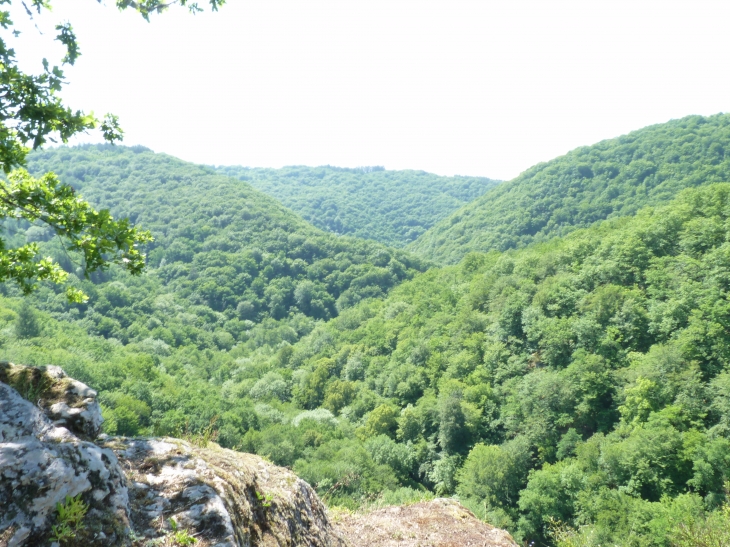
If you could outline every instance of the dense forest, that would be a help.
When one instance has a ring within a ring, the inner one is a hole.
[[[433,496],[456,496],[482,519],[510,530],[520,542],[561,546],[690,547],[694,535],[730,527],[725,485],[730,477],[730,184],[704,184],[723,177],[726,116],[683,119],[570,153],[491,190],[451,218],[483,220],[482,231],[474,229],[478,253],[459,243],[432,256],[459,264],[438,267],[401,249],[321,231],[244,181],[143,149],[104,146],[54,149],[31,156],[28,168],[35,173],[52,170],[89,200],[152,231],[147,273],[135,278],[115,267],[84,280],[76,256],[66,254],[45,227],[5,219],[3,236],[11,244],[38,240],[90,297],[86,304],[70,304],[57,286],[45,285],[28,298],[13,284],[0,285],[0,345],[2,358],[30,364],[54,363],[100,391],[107,434],[205,436],[227,447],[256,453],[291,469],[314,486],[328,504],[353,509],[375,503],[401,503]],[[595,159],[586,178],[586,158],[615,158],[616,176],[604,178]],[[657,167],[651,175],[631,178],[640,150]],[[542,227],[527,235],[514,215],[532,212]]]
[[[672,198],[683,188],[730,180],[730,115],[721,114],[711,117],[692,116],[632,132],[624,136],[577,149],[561,157],[532,167],[513,180],[499,185],[430,229],[408,247],[412,252],[442,263],[456,263],[469,252],[519,248],[531,243],[543,241],[604,219],[630,215],[647,205],[656,205]]]
[[[53,170],[62,181],[78,189],[90,202],[108,207],[115,217],[126,217],[151,231],[156,240],[148,245],[148,266],[152,274],[139,283],[158,283],[165,288],[148,287],[147,292],[161,291],[212,311],[227,314],[227,318],[258,323],[265,319],[279,320],[297,313],[316,319],[326,319],[363,298],[381,296],[391,287],[426,266],[426,262],[376,243],[350,238],[336,237],[313,227],[274,200],[255,190],[247,183],[223,176],[208,168],[193,165],[143,149],[106,146],[51,150],[31,155],[28,167],[33,174]],[[25,235],[26,239],[45,240],[51,231],[33,226]],[[73,270],[69,257],[59,255],[66,269]],[[91,306],[99,307],[92,298]]]
[[[130,434],[145,432],[173,433],[183,426],[198,430],[217,414],[221,430],[247,431],[239,415],[223,413],[221,385],[247,367],[243,363],[255,352],[286,357],[288,345],[312,330],[317,321],[333,317],[362,299],[381,297],[392,287],[426,267],[425,262],[377,243],[328,234],[317,229],[245,183],[145,149],[102,146],[71,149],[62,148],[36,154],[28,162],[33,172],[53,170],[91,201],[109,207],[116,216],[126,216],[151,230],[156,240],[149,246],[148,273],[136,278],[115,267],[84,280],[77,257],[66,253],[48,228],[6,219],[3,226],[9,246],[35,240],[71,274],[72,282],[90,297],[85,304],[69,304],[61,286],[46,284],[28,299],[66,335],[55,334],[43,344],[43,352],[55,348],[76,356],[87,339],[94,349],[90,361],[102,376],[91,378],[61,354],[50,357],[17,356],[12,358],[25,363],[57,362],[101,389],[109,404],[107,430]],[[142,370],[169,372],[174,394],[162,395],[157,384],[136,377],[116,358]],[[7,296],[20,296],[19,287],[6,283],[0,287]],[[50,326],[42,328],[39,333],[54,332]]]
[[[440,494],[456,494],[477,513],[531,541],[548,541],[550,519],[584,527],[599,545],[668,545],[674,524],[684,518],[697,517],[723,500],[723,481],[730,467],[728,384],[728,315],[727,286],[730,264],[727,225],[730,203],[730,185],[718,185],[685,193],[669,207],[642,210],[635,218],[617,220],[524,250],[470,255],[459,265],[431,271],[399,286],[384,301],[367,303],[318,328],[295,346],[292,361],[303,374],[293,389],[293,401],[305,408],[325,408],[350,425],[375,462],[391,467],[397,485],[422,485]],[[293,463],[296,470],[315,485],[341,485],[337,495],[357,498],[384,486],[371,482],[385,477],[382,471],[369,478],[348,439],[324,442]],[[270,431],[252,435],[247,446],[291,464],[277,449]]]
[[[437,222],[481,195],[498,182],[487,178],[471,177],[443,177],[420,171],[390,171],[380,167],[340,168],[328,166],[316,167],[295,166],[276,169],[233,167],[218,167],[220,173],[246,181],[255,188],[277,199],[317,227],[336,233],[374,240],[396,247],[403,247],[414,240]]]

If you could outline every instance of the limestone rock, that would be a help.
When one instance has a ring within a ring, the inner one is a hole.
[[[48,537],[56,512],[56,504],[81,493],[89,508],[86,519],[89,523],[83,534],[89,545],[96,545],[93,536],[104,530],[109,539],[119,545],[124,544],[123,538],[128,536],[127,499],[126,480],[113,452],[77,438],[67,428],[55,426],[40,409],[24,399],[12,388],[0,383],[0,508],[0,545],[4,540],[9,547],[25,545],[41,545],[43,540]]]
[[[143,439],[109,438],[99,442],[101,446],[114,451],[128,475],[131,517],[135,531],[147,538],[160,538],[169,530],[171,517],[180,526],[206,539],[205,545],[220,547],[238,547],[262,545],[285,547],[339,547],[344,545],[330,524],[324,506],[309,485],[287,470],[270,464],[256,456],[216,447],[200,448],[178,439]]]
[[[24,397],[44,409],[46,414],[56,426],[65,428],[86,440],[94,439],[99,433],[102,422],[101,408],[96,400],[97,392],[82,383],[68,377],[60,367],[50,365],[43,367],[29,367],[6,362],[0,362],[0,381],[14,388]]]
[[[26,367],[0,362],[0,547],[50,545],[51,529],[57,522],[57,504],[78,494],[89,509],[72,544],[90,547],[142,547],[152,541],[157,545],[174,545],[172,528],[195,537],[199,547],[275,546],[280,547],[344,547],[344,543],[330,523],[323,505],[309,485],[289,471],[271,464],[258,457],[215,447],[203,448],[175,439],[135,439],[102,437],[91,443],[102,421],[94,390],[66,376],[59,367]]]

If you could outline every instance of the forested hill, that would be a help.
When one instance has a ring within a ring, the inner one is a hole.
[[[521,247],[536,241],[543,241],[604,219],[632,214],[645,205],[659,204],[673,198],[682,188],[697,186],[711,182],[730,181],[730,115],[721,114],[709,117],[693,116],[638,130],[621,137],[578,149],[554,160],[534,166],[511,181],[502,183],[431,228],[407,248],[420,255],[444,263],[456,263],[469,251],[502,250]]]
[[[316,226],[329,231],[379,241],[395,247],[402,247],[414,240],[426,230],[462,206],[480,196],[498,182],[487,178],[471,177],[443,177],[420,171],[390,171],[379,167],[351,168],[295,166],[276,169],[233,167],[218,167],[219,172],[248,182],[254,187],[277,199]]]
[[[730,231],[730,184],[716,184],[684,190],[672,203],[608,221],[522,249],[469,254],[459,265],[428,269],[403,251],[322,232],[242,182],[139,148],[84,147],[36,153],[30,166],[35,170],[54,169],[92,200],[129,216],[158,235],[148,273],[135,279],[115,269],[78,284],[91,296],[88,304],[69,304],[58,287],[45,285],[25,299],[15,285],[0,285],[0,357],[25,364],[60,364],[71,375],[99,390],[107,434],[188,436],[255,453],[292,468],[332,504],[357,508],[372,502],[401,503],[425,497],[457,494],[480,517],[511,530],[523,542],[554,546],[551,530],[563,522],[567,545],[625,545],[633,547],[676,547],[679,533],[723,527],[719,509],[727,499],[723,485],[730,477]],[[4,223],[9,245],[36,239],[71,270],[74,266],[44,229]]]
[[[138,280],[120,276],[118,289],[126,296],[119,298],[91,288],[90,308],[107,315],[106,333],[125,341],[150,335],[143,308],[161,294],[170,294],[185,307],[198,306],[193,313],[207,319],[223,312],[215,326],[226,340],[240,341],[245,321],[259,323],[265,319],[286,320],[298,314],[315,319],[327,319],[365,297],[381,296],[397,283],[426,267],[420,260],[377,243],[336,236],[317,229],[269,197],[252,188],[249,184],[141,147],[88,146],[76,148],[59,148],[33,154],[28,162],[31,172],[54,171],[95,205],[109,208],[116,217],[126,217],[152,231],[155,238],[149,249],[149,274]],[[50,238],[50,230],[32,226],[24,236],[29,240],[45,240]],[[75,269],[66,255],[56,251],[57,259],[68,269]],[[176,344],[189,343],[184,336],[171,335]],[[117,273],[97,276],[96,281],[114,278]],[[49,251],[54,251],[54,242],[48,242]],[[139,295],[131,287],[143,288]]]
[[[356,508],[375,500],[394,503],[455,494],[479,516],[514,533],[521,542],[554,546],[549,532],[558,521],[577,530],[568,545],[625,545],[633,547],[676,547],[678,534],[695,526],[709,534],[723,526],[718,509],[726,499],[722,484],[730,478],[730,298],[730,184],[688,190],[668,206],[617,219],[524,249],[470,255],[459,265],[430,270],[394,287],[385,298],[362,300],[325,324],[300,314],[287,322],[267,320],[237,332],[231,312],[217,313],[188,297],[166,293],[148,277],[130,283],[126,277],[88,287],[94,304],[70,307],[45,286],[31,301],[43,311],[29,313],[17,291],[8,286],[0,300],[1,358],[32,364],[54,363],[98,389],[108,434],[151,434],[216,438],[221,445],[257,453],[293,469],[332,504]],[[107,331],[109,320],[129,323],[113,336]]]
[[[320,327],[293,346],[292,362],[299,366],[290,401],[326,419],[328,411],[340,416],[314,447],[307,447],[307,434],[292,423],[289,436],[300,439],[301,452],[294,456],[278,447],[283,429],[248,433],[242,446],[287,464],[313,485],[337,499],[360,499],[376,493],[389,476],[400,486],[425,486],[439,495],[459,494],[460,500],[492,524],[506,527],[526,544],[553,545],[550,534],[557,522],[576,527],[580,536],[559,545],[697,546],[695,542],[675,543],[679,524],[698,524],[725,499],[723,485],[730,477],[730,301],[729,184],[685,190],[671,205],[611,221],[520,250],[470,254],[460,265],[433,269],[395,288],[385,300],[361,304]],[[269,377],[284,376],[281,368]]]

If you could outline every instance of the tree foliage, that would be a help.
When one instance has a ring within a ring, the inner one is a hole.
[[[82,53],[70,22],[56,25],[57,39],[65,48],[65,54],[57,65],[51,65],[45,57],[42,61],[42,72],[35,74],[23,71],[18,65],[12,41],[19,34],[10,15],[11,0],[0,0],[0,159],[0,166],[7,177],[0,185],[0,218],[21,219],[50,226],[58,236],[66,241],[68,250],[80,252],[85,272],[95,272],[117,262],[133,274],[138,274],[144,266],[144,255],[139,247],[151,240],[150,233],[133,228],[126,219],[114,220],[106,208],[98,212],[77,195],[71,187],[60,183],[50,172],[36,179],[20,168],[25,165],[28,152],[41,147],[48,142],[67,142],[73,135],[98,127],[106,140],[113,143],[123,137],[116,116],[108,115],[102,120],[81,111],[74,111],[62,103],[59,93],[66,82],[63,70],[64,65],[73,65]],[[5,238],[0,240],[0,281],[14,280],[26,294],[35,289],[39,281],[65,282],[66,275],[59,265],[46,258],[40,258],[38,246],[32,243],[13,248]],[[121,9],[133,8],[147,19],[151,13],[163,11],[169,4],[154,0],[139,1],[119,0],[116,5]],[[31,18],[51,9],[50,3],[39,0],[22,4],[27,15]],[[71,301],[80,301],[85,297],[78,289],[69,288],[67,296]],[[200,9],[197,4],[179,0],[178,3],[196,11]],[[211,7],[216,10],[222,1],[211,0]]]
[[[340,234],[375,240],[396,247],[403,247],[452,212],[481,195],[499,181],[478,177],[443,177],[420,171],[390,171],[381,167],[341,168],[327,166],[315,167],[297,166],[273,169],[234,167],[218,167],[220,173],[248,182],[255,188],[277,199],[319,228]]]
[[[28,167],[33,172],[55,171],[63,183],[84,193],[92,203],[104,203],[115,216],[128,218],[147,227],[156,240],[147,244],[151,276],[139,281],[140,288],[133,289],[125,276],[125,289],[108,287],[101,293],[90,291],[90,306],[127,325],[129,320],[111,309],[128,307],[131,292],[146,291],[148,299],[163,291],[175,303],[170,306],[203,306],[197,313],[206,320],[218,313],[226,314],[223,327],[238,341],[250,322],[257,324],[264,320],[288,321],[295,312],[314,319],[328,319],[363,299],[381,296],[400,281],[427,267],[426,263],[404,252],[392,250],[380,244],[335,236],[316,229],[274,201],[240,181],[219,175],[211,169],[192,165],[139,147],[86,146],[73,149],[56,149],[32,154]],[[171,309],[164,326],[169,329],[171,320],[184,328]],[[62,263],[65,256],[56,250],[53,255]],[[295,332],[289,342],[299,337]]]
[[[19,310],[15,323],[15,333],[18,338],[23,339],[36,337],[40,335],[41,331],[36,312],[26,300]]]
[[[69,304],[56,286],[44,282],[28,300],[43,327],[39,336],[25,340],[14,330],[23,299],[18,286],[2,284],[0,328],[3,358],[33,364],[54,363],[98,389],[109,433],[187,435],[209,431],[213,422],[222,446],[255,452],[290,467],[316,488],[328,503],[355,508],[372,503],[454,494],[478,515],[513,532],[521,542],[662,547],[724,527],[725,482],[730,474],[730,303],[730,184],[710,184],[682,191],[674,200],[520,249],[469,254],[457,265],[435,268],[402,250],[320,231],[244,182],[143,149],[100,146],[38,152],[29,159],[31,173],[49,170],[115,214],[143,223],[153,231],[148,272],[134,278],[117,265],[78,282],[90,297],[85,304]],[[74,253],[67,257],[49,232],[20,219],[4,219],[12,245],[34,242],[72,277],[77,276]]]
[[[683,193],[671,206],[640,211],[635,218],[617,219],[551,242],[522,250],[473,256],[458,266],[429,271],[396,287],[384,301],[355,307],[294,345],[294,354],[304,355],[303,368],[332,358],[334,372],[341,361],[340,376],[325,381],[330,384],[354,377],[356,396],[339,413],[352,424],[363,423],[356,435],[367,443],[384,435],[413,450],[415,473],[408,478],[442,494],[455,490],[474,511],[505,525],[524,540],[547,541],[552,520],[576,526],[588,523],[599,544],[612,544],[634,535],[629,545],[670,545],[674,523],[712,509],[725,497],[722,485],[730,473],[730,439],[727,435],[725,383],[730,349],[726,338],[728,250],[727,221],[730,208],[730,186],[712,185]],[[350,360],[361,363],[362,376],[350,374]]]
[[[730,179],[730,115],[720,114],[711,117],[693,116],[641,129],[618,138],[579,148],[551,161],[535,165],[511,181],[499,184],[431,228],[408,247],[413,252],[442,263],[455,263],[472,251],[484,252],[517,248],[554,237],[605,219],[635,214],[641,207],[659,204],[673,198],[681,189]]]

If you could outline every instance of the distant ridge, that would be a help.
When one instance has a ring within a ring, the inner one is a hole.
[[[185,306],[202,305],[215,312],[225,312],[232,319],[248,320],[258,323],[265,319],[282,319],[295,312],[318,319],[329,318],[363,298],[379,296],[404,279],[427,268],[427,263],[401,250],[390,249],[379,243],[335,236],[313,226],[271,197],[251,187],[248,183],[220,174],[211,168],[188,163],[164,154],[157,154],[143,147],[101,146],[61,147],[33,153],[29,158],[28,169],[35,173],[51,171],[80,191],[84,198],[99,207],[109,208],[115,217],[125,217],[151,231],[156,240],[147,247],[150,274],[145,277],[146,283],[160,283],[146,288],[146,294],[175,294],[185,300]],[[68,257],[48,241],[49,252],[70,271],[75,270]],[[40,227],[33,227],[25,237],[44,242],[50,236]],[[120,324],[130,324],[130,318],[114,317],[114,336],[123,336]],[[245,329],[239,325],[238,332],[228,333],[240,338]],[[94,278],[96,282],[110,279],[105,274]]]
[[[681,189],[716,182],[730,181],[730,115],[719,114],[710,117],[692,116],[644,128],[620,137],[577,149],[546,163],[535,165],[511,181],[502,183],[432,227],[408,247],[413,252],[442,263],[455,263],[472,251],[504,250],[566,234],[575,229],[608,218],[630,215],[647,205],[664,203],[674,198]]]
[[[444,177],[420,171],[407,170],[397,171],[387,170],[381,166],[364,166],[353,168],[327,166],[318,167],[290,166],[280,169],[250,168],[234,166],[216,168],[218,172],[247,182],[257,189],[277,199],[319,228],[335,233],[375,240],[396,247],[403,247],[436,223],[493,187],[498,181],[481,177]]]

